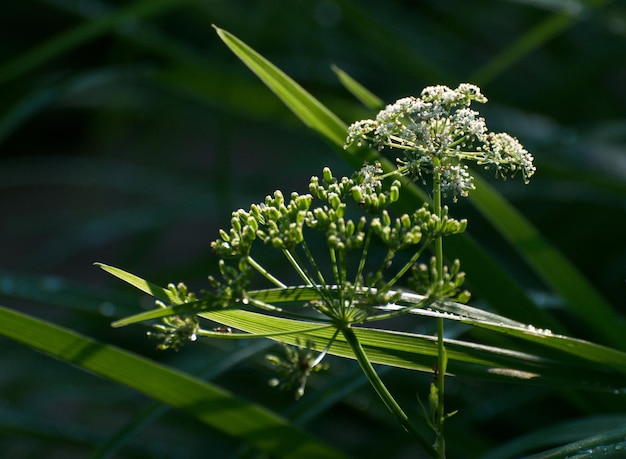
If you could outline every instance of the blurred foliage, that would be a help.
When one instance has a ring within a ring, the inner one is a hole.
[[[0,302],[191,372],[200,373],[209,359],[238,350],[238,346],[211,341],[176,353],[157,353],[139,328],[111,331],[110,321],[152,304],[140,304],[136,294],[90,266],[95,260],[126,267],[159,284],[182,280],[198,291],[216,266],[208,244],[228,222],[231,210],[260,200],[277,188],[302,192],[310,176],[329,164],[337,173],[350,171],[328,143],[304,127],[229,51],[210,28],[213,23],[238,35],[305,87],[347,122],[371,116],[341,85],[331,66],[335,64],[388,103],[431,84],[477,83],[490,100],[486,114],[490,129],[515,134],[535,156],[538,173],[529,187],[511,181],[497,187],[554,244],[622,314],[626,312],[626,37],[626,7],[622,2],[567,0],[391,1],[387,2],[344,0],[254,2],[233,0],[147,0],[136,2],[85,0],[5,1],[0,19],[0,193]],[[0,455],[8,457],[85,457],[150,406],[150,402],[123,387],[77,371],[3,338],[0,369]],[[266,386],[271,375],[258,354],[215,376],[215,382],[232,392],[298,419],[309,431],[357,457],[415,457],[415,447],[395,425],[348,362],[332,361],[331,376],[317,380],[298,404]],[[565,421],[595,415],[610,427],[624,421],[610,415],[626,412],[624,400],[528,386],[510,386],[449,378],[449,405],[461,411],[448,425],[450,457],[479,457],[514,437]],[[153,420],[121,448],[116,457],[178,457],[235,456],[240,446],[173,411]],[[473,208],[465,204],[456,211],[470,220],[469,234],[531,292],[535,300],[566,321],[575,336],[588,337],[585,325],[572,320],[560,302]],[[431,377],[394,370],[384,376],[409,404],[418,387],[427,387]],[[335,386],[336,398],[313,411],[305,404],[316,387]]]

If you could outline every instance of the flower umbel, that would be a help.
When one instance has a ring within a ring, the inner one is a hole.
[[[367,144],[382,150],[387,147],[402,150],[402,156],[397,158],[398,172],[413,178],[424,178],[424,174],[437,174],[441,180],[441,191],[446,195],[452,195],[455,201],[458,196],[466,197],[475,187],[465,162],[472,161],[489,169],[495,169],[497,176],[513,176],[520,170],[526,183],[534,173],[533,158],[514,137],[507,134],[496,134],[488,132],[484,118],[480,117],[478,112],[469,107],[473,102],[484,103],[488,100],[476,85],[462,84],[453,90],[445,86],[433,86],[423,89],[420,98],[408,97],[400,99],[379,112],[375,120],[360,120],[349,127],[345,148]]]
[[[270,385],[281,389],[288,390],[295,388],[295,396],[296,400],[300,399],[304,394],[306,383],[311,373],[320,371],[328,368],[327,364],[320,363],[325,353],[319,354],[315,352],[315,347],[313,341],[308,339],[303,347],[298,339],[295,346],[282,345],[284,352],[284,356],[280,356],[273,354],[265,355],[268,361],[278,372],[280,377],[274,378],[269,381]]]

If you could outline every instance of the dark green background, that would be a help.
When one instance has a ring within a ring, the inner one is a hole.
[[[350,173],[329,144],[305,127],[230,53],[211,28],[212,23],[237,35],[295,79],[348,123],[373,114],[359,105],[339,83],[329,66],[338,65],[387,102],[418,92],[426,85],[471,82],[480,85],[490,101],[482,111],[491,130],[511,132],[535,155],[538,172],[528,187],[515,180],[495,185],[623,314],[626,306],[626,4],[616,1],[367,1],[345,0],[143,2],[156,10],[147,15],[140,3],[53,0],[3,2],[0,26],[0,302],[191,371],[201,369],[227,346],[217,343],[189,347],[178,353],[156,353],[140,327],[112,331],[109,321],[151,304],[91,265],[95,260],[121,267],[159,284],[183,280],[195,291],[207,286],[206,276],[217,271],[210,247],[219,227],[228,225],[231,210],[260,201],[275,189],[304,192],[309,178],[328,164],[338,173]],[[87,457],[93,447],[150,402],[129,391],[2,340],[0,360],[0,457]],[[451,457],[478,457],[504,441],[555,421],[620,410],[612,401],[595,407],[541,388],[449,380],[450,405],[462,410],[449,424]],[[397,428],[365,386],[308,424],[313,432],[350,453],[364,457],[415,457],[415,445]],[[238,446],[192,421],[171,412],[129,443],[116,457],[211,457],[232,457]],[[469,205],[461,204],[454,211],[470,219],[469,233],[567,324],[567,310]],[[226,388],[281,411],[293,404],[289,394],[277,394],[265,386],[269,376],[260,354],[216,380]],[[392,387],[411,405],[416,390],[424,393],[431,376],[396,371],[387,374]],[[351,375],[352,365],[334,360],[332,375]],[[584,323],[568,323],[577,336],[586,337]],[[127,10],[124,17],[109,16]]]

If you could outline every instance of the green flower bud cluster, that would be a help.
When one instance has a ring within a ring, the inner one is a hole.
[[[373,219],[371,225],[374,231],[385,245],[394,251],[404,249],[417,244],[421,241],[423,236],[427,236],[430,242],[439,236],[445,236],[462,233],[466,228],[467,224],[466,220],[456,220],[448,216],[448,209],[446,205],[442,210],[442,217],[440,218],[429,210],[428,204],[425,204],[411,215],[404,214],[399,217],[392,220],[386,210],[382,212],[381,217]]]
[[[212,246],[219,257],[240,256],[244,257],[248,255],[255,239],[259,239],[277,249],[290,249],[303,241],[302,231],[307,213],[312,201],[312,195],[300,195],[292,193],[289,202],[286,201],[281,191],[277,190],[272,196],[267,196],[263,204],[253,204],[248,212],[241,209],[232,213],[230,232],[220,230],[221,239],[213,242]]]
[[[443,206],[441,210],[441,217],[440,217],[429,211],[427,203],[416,212],[415,220],[419,222],[422,232],[427,235],[432,239],[439,237],[443,237],[463,233],[467,227],[467,220],[465,219],[457,220],[448,216],[448,206]]]
[[[170,349],[178,350],[185,344],[190,341],[196,341],[199,328],[199,322],[197,316],[192,313],[190,314],[169,316],[162,319],[162,323],[153,326],[153,330],[146,333],[149,337],[161,340],[161,343],[157,345],[157,349],[161,350]],[[181,283],[177,285],[169,284],[167,288],[173,295],[178,300],[177,303],[188,303],[196,301],[196,297],[193,293],[189,292],[185,284]],[[162,301],[155,301],[156,305],[163,308],[167,307]]]
[[[411,216],[404,214],[398,218],[392,220],[388,212],[383,210],[381,217],[373,219],[371,225],[374,232],[387,247],[395,251],[400,250],[419,243],[422,238],[422,234],[420,225],[416,218],[416,213]]]
[[[395,179],[386,190],[381,177],[383,173],[380,163],[377,162],[371,165],[367,164],[349,178],[344,176],[339,180],[333,177],[329,168],[324,169],[321,183],[318,177],[312,177],[309,186],[310,193],[319,199],[328,202],[335,211],[345,212],[345,202],[349,195],[362,208],[371,214],[378,214],[392,203],[398,200],[400,192],[401,182]]]
[[[414,265],[412,269],[408,284],[411,289],[427,296],[436,296],[444,301],[445,299],[462,303],[466,303],[470,298],[470,293],[466,290],[460,290],[465,280],[465,273],[460,270],[460,261],[456,258],[451,267],[443,265],[443,273],[441,281],[437,281],[437,269],[435,257],[432,257],[428,266],[422,263]]]

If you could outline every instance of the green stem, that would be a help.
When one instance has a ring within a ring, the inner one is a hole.
[[[280,288],[287,288],[287,285],[283,283],[266,270],[264,267],[257,262],[252,257],[248,256],[246,261],[255,269],[273,284]]]
[[[282,249],[283,253],[286,257],[292,266],[296,271],[302,280],[309,286],[315,285],[311,278],[301,266],[291,252],[287,249]]]
[[[445,459],[445,442],[444,438],[443,425],[445,418],[444,400],[445,386],[445,376],[447,363],[446,352],[444,345],[444,325],[443,318],[437,318],[437,339],[438,347],[437,378],[436,382],[437,386],[437,412],[435,417],[436,439],[435,446],[439,459]],[[433,205],[435,214],[441,219],[442,215],[441,177],[439,169],[439,159],[434,156],[433,165]],[[439,234],[434,241],[434,246],[437,276],[435,290],[435,297],[438,297],[443,283],[443,238]]]
[[[425,242],[422,246],[411,258],[398,272],[385,286],[384,289],[389,289],[393,287],[401,278],[414,264],[419,258],[428,245],[429,240]]]
[[[352,328],[348,326],[340,328],[342,333],[355,355],[356,359],[365,375],[385,405],[396,418],[406,431],[414,437],[430,456],[434,458],[438,457],[435,449],[408,418],[386,387],[376,372],[371,363]]]

